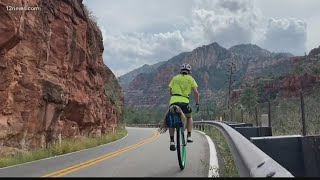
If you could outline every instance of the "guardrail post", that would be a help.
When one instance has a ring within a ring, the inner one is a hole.
[[[255,115],[256,127],[260,126],[258,124],[258,110],[256,105],[255,107]]]
[[[271,104],[269,99],[268,102],[268,127],[271,127]]]
[[[305,118],[305,114],[304,103],[304,99],[302,91],[300,91],[301,108],[302,127],[302,132],[303,136],[306,136],[306,131]]]
[[[243,116],[244,116],[242,107],[241,109],[241,120],[242,124],[244,121]]]
[[[230,110],[230,117],[231,121],[234,121],[233,112],[233,107],[231,107]]]

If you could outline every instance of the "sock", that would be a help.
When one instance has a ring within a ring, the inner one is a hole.
[[[170,136],[170,141],[173,142],[174,142],[174,136]]]
[[[191,136],[191,131],[190,133],[189,131],[187,136]]]

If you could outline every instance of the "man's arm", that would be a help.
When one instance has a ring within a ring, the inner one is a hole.
[[[199,104],[200,99],[199,95],[200,96],[198,91],[197,88],[198,87],[193,87],[194,97],[195,95],[196,104]]]
[[[170,91],[170,96],[172,96],[172,88],[174,83],[173,79],[172,79],[169,84],[168,87],[169,85]]]

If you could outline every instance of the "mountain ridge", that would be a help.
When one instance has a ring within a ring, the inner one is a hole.
[[[253,44],[240,44],[227,49],[215,42],[208,45],[204,45],[189,52],[183,52],[162,63],[151,72],[142,72],[133,77],[131,82],[126,85],[125,92],[125,97],[126,103],[130,106],[154,107],[161,106],[166,106],[169,99],[168,92],[168,84],[172,77],[178,73],[181,63],[189,63],[192,67],[192,74],[198,83],[199,85],[199,89],[203,96],[203,99],[210,101],[215,95],[221,93],[227,86],[226,81],[228,74],[229,66],[232,62],[235,67],[234,73],[235,89],[244,81],[249,82],[253,82],[255,74],[259,73],[265,68],[275,64],[289,60],[294,55],[287,53],[272,53]]]

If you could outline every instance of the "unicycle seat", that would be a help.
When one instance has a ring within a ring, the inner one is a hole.
[[[176,107],[173,107],[173,111],[172,109],[168,110],[170,111],[167,113],[166,119],[166,123],[168,128],[179,128],[183,127],[183,123],[181,119],[181,114],[175,110]],[[171,108],[172,108],[171,106],[170,109]]]

